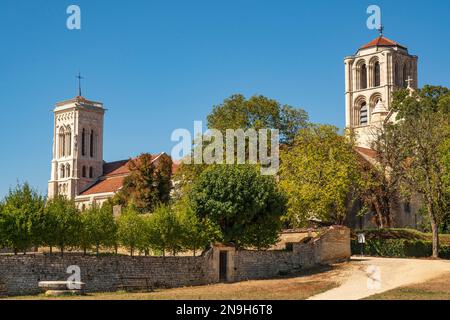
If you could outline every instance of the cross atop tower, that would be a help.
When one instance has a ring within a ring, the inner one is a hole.
[[[383,36],[384,28],[384,27],[380,22],[380,25],[378,29],[380,36],[380,37]]]
[[[82,95],[81,84],[81,80],[84,79],[81,75],[81,73],[79,72],[76,78],[78,79],[78,96],[81,97]]]
[[[410,89],[413,87],[411,85],[414,80],[413,81],[413,77],[412,79],[410,75],[406,81],[404,81],[408,84],[407,88]]]

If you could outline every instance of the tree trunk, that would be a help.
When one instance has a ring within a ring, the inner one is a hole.
[[[439,229],[434,217],[431,218],[432,238],[432,247],[433,245],[432,251],[433,249],[432,257],[435,258],[439,258]]]
[[[97,244],[96,247],[96,255],[99,256],[99,244]]]

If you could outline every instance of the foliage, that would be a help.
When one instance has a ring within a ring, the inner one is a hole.
[[[262,96],[254,96],[247,100],[243,95],[235,94],[224,100],[222,104],[213,107],[212,111],[208,116],[208,128],[219,130],[225,137],[227,129],[241,129],[245,130],[252,129],[278,129],[280,133],[280,142],[283,144],[291,144],[297,131],[307,126],[308,120],[308,115],[304,110],[295,108],[288,105],[282,105],[275,100]],[[203,164],[182,164],[179,169],[175,177],[176,184],[175,195],[179,200],[185,194],[189,193],[194,182],[209,165]],[[211,141],[207,139],[202,139],[203,143],[201,147],[203,152],[206,147]],[[245,151],[248,152],[248,144]],[[198,140],[194,140],[195,145]]]
[[[172,161],[170,157],[164,154],[160,155],[156,161],[153,156],[149,154],[142,154],[136,159],[130,160],[130,175],[125,178],[123,187],[116,196],[114,202],[123,205],[132,204],[140,213],[151,212],[161,204],[167,204],[170,199],[171,182],[172,172]]]
[[[208,116],[208,127],[220,130],[224,133],[228,129],[247,129],[252,128],[257,130],[262,128],[279,129],[280,131],[281,142],[288,144],[292,142],[294,137],[298,130],[306,126],[308,119],[307,113],[301,109],[297,109],[287,105],[281,105],[275,100],[262,96],[254,96],[247,100],[243,95],[236,94],[230,97],[221,104],[213,107],[213,111]]]
[[[10,190],[0,207],[0,240],[2,245],[12,248],[14,252],[27,250],[34,244],[39,245],[40,235],[42,231],[42,227],[44,208],[44,199],[26,183],[23,185],[19,185],[14,189]]]
[[[300,130],[292,146],[284,149],[281,153],[280,185],[288,197],[288,212],[285,218],[292,227],[305,226],[311,219],[340,224],[344,222],[348,208],[355,202],[367,187],[366,183],[370,181],[364,177],[361,164],[350,140],[338,134],[338,129],[332,126],[324,125],[313,125],[308,128]]]
[[[189,196],[193,210],[200,221],[206,221],[221,230],[221,241],[234,243],[239,247],[252,247],[265,248],[276,242],[281,225],[280,218],[285,211],[285,197],[278,189],[273,176],[262,176],[255,165],[215,165],[205,170],[196,182]]]
[[[76,246],[79,244],[82,227],[80,214],[73,201],[69,200],[66,197],[58,195],[48,201],[45,208],[45,214],[44,223],[47,236],[45,241],[48,246],[56,246],[60,248],[62,255],[66,247],[71,246]]]
[[[125,247],[130,251],[132,257],[136,249],[143,248],[145,244],[146,237],[145,236],[148,231],[145,221],[143,216],[139,214],[137,210],[133,206],[129,206],[124,209],[122,213],[119,217],[117,223],[118,226],[117,231],[117,237],[120,244]]]
[[[84,248],[95,247],[97,255],[99,254],[99,250],[101,246],[106,247],[113,247],[116,243],[116,236],[117,226],[113,214],[112,206],[109,202],[105,202],[102,207],[94,205],[90,208],[81,214],[83,229],[84,241],[82,241]]]
[[[220,230],[217,226],[212,224],[207,219],[200,220],[189,205],[187,197],[185,197],[174,205],[174,209],[179,218],[183,229],[182,236],[183,248],[188,249],[193,251],[194,255],[196,254],[197,250],[206,248],[209,244],[215,240],[220,238]]]
[[[433,246],[431,241],[399,239],[374,239],[366,241],[364,248],[364,254],[370,256],[393,257],[398,257],[402,258],[409,257],[427,257],[431,255]],[[445,259],[450,259],[450,246],[441,246],[439,256]],[[351,241],[352,254],[356,255],[361,253],[361,245],[355,240]]]
[[[447,160],[450,156],[450,150],[447,144],[450,138],[449,120],[450,100],[450,91],[445,87],[426,86],[422,89],[414,92],[406,90],[399,91],[394,94],[393,110],[397,112],[397,123],[386,127],[386,131],[394,131],[399,142],[397,152],[400,157],[401,165],[390,169],[397,175],[401,177],[400,186],[406,194],[418,193],[423,195],[428,216],[433,234],[433,256],[438,258],[439,246],[439,230],[448,213],[450,200]]]
[[[150,247],[161,252],[165,255],[165,252],[168,251],[175,255],[178,252],[182,251],[183,247],[183,226],[180,217],[168,206],[161,206],[152,213],[149,219],[149,223]]]

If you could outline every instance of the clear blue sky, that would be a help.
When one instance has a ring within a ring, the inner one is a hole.
[[[313,1],[211,0],[150,1],[54,0],[0,0],[0,169],[0,198],[18,181],[28,181],[45,195],[50,172],[53,117],[51,112],[54,103],[76,96],[76,74],[80,69],[85,77],[83,94],[90,99],[103,101],[108,110],[105,120],[105,161],[125,159],[143,152],[170,152],[174,144],[170,140],[171,132],[178,127],[193,130],[193,120],[204,120],[211,108],[233,93],[241,93],[245,95],[262,94],[288,104],[306,109],[314,122],[328,123],[344,127],[344,73],[343,58],[355,52],[359,46],[375,38],[377,33],[366,28],[366,8],[373,3],[382,7],[386,36],[408,47],[411,53],[419,56],[419,86],[428,83],[450,86],[450,34],[450,1],[340,1],[318,0]],[[82,12],[82,31],[69,31],[66,27],[66,8],[71,4],[80,5]]]

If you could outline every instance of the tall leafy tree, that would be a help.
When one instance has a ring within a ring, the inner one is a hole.
[[[175,255],[178,252],[182,251],[183,247],[183,227],[182,222],[178,214],[173,211],[171,207],[163,205],[156,209],[152,214],[149,221],[150,231],[150,246],[154,249],[163,253],[164,256],[167,250],[168,251]]]
[[[80,213],[75,205],[74,201],[68,199],[64,196],[58,195],[48,201],[45,210],[45,223],[48,236],[46,241],[49,246],[55,246],[59,248],[62,255],[63,255],[66,248],[72,246],[77,246],[80,241],[80,235],[82,228]]]
[[[344,223],[348,209],[361,196],[361,190],[365,188],[364,181],[361,176],[361,164],[350,140],[338,133],[338,129],[332,126],[324,125],[312,125],[311,127],[300,130],[292,146],[284,149],[281,153],[280,185],[288,197],[288,212],[285,218],[292,227],[305,226],[311,219],[315,219],[338,224]]]
[[[125,247],[129,250],[131,256],[133,256],[136,249],[142,248],[146,239],[145,236],[148,231],[143,216],[139,214],[137,210],[132,207],[134,206],[127,206],[119,217],[117,222],[118,226],[117,233],[118,240],[121,245]]]
[[[308,122],[308,115],[305,110],[294,108],[288,105],[282,105],[275,100],[262,96],[254,96],[247,100],[243,95],[236,94],[228,98],[221,104],[213,107],[213,111],[208,116],[208,127],[220,130],[225,133],[226,129],[247,129],[252,128],[257,130],[264,128],[276,129],[280,130],[281,143],[291,144],[298,130],[306,126]]]
[[[26,183],[25,184],[16,186],[15,188],[9,191],[8,195],[4,199],[0,213],[0,234],[4,245],[13,249],[16,254],[19,251],[25,251],[35,245],[37,246],[41,244],[41,237],[44,202],[43,198]]]
[[[278,129],[280,133],[280,143],[288,145],[292,143],[297,132],[308,125],[309,118],[307,113],[302,109],[280,104],[278,101],[260,95],[252,97],[248,99],[239,94],[235,94],[224,100],[223,103],[215,106],[207,118],[207,124],[209,129],[216,129],[222,132],[225,140],[227,128],[235,130],[240,129],[246,130],[251,129]],[[175,191],[175,197],[181,198],[183,194],[189,193],[195,181],[200,175],[210,165],[202,164],[182,164],[179,169],[175,177],[176,184]],[[208,138],[207,141],[203,141],[203,149],[211,142]],[[248,152],[248,143],[246,147],[246,152]]]
[[[280,218],[285,212],[285,198],[278,188],[273,176],[263,176],[255,165],[215,165],[205,170],[196,182],[189,196],[192,208],[200,221],[205,220],[220,230],[220,240],[226,242],[233,242],[239,247],[250,247],[265,248],[276,243],[281,226]]]
[[[409,193],[416,192],[423,196],[426,210],[430,223],[433,236],[433,257],[439,257],[439,230],[449,210],[448,173],[446,164],[449,152],[447,142],[450,136],[449,118],[450,112],[450,93],[447,88],[436,86],[425,86],[424,88],[414,92],[404,90],[396,92],[393,102],[393,110],[397,112],[397,123],[387,128],[396,132],[401,143],[397,152],[403,157],[402,166],[397,168],[402,177],[402,187]]]
[[[85,246],[89,247],[93,245],[98,256],[100,247],[111,247],[115,245],[117,226],[114,218],[112,206],[109,202],[105,202],[101,207],[94,205],[89,209],[82,213],[83,229],[83,233],[85,236]]]

